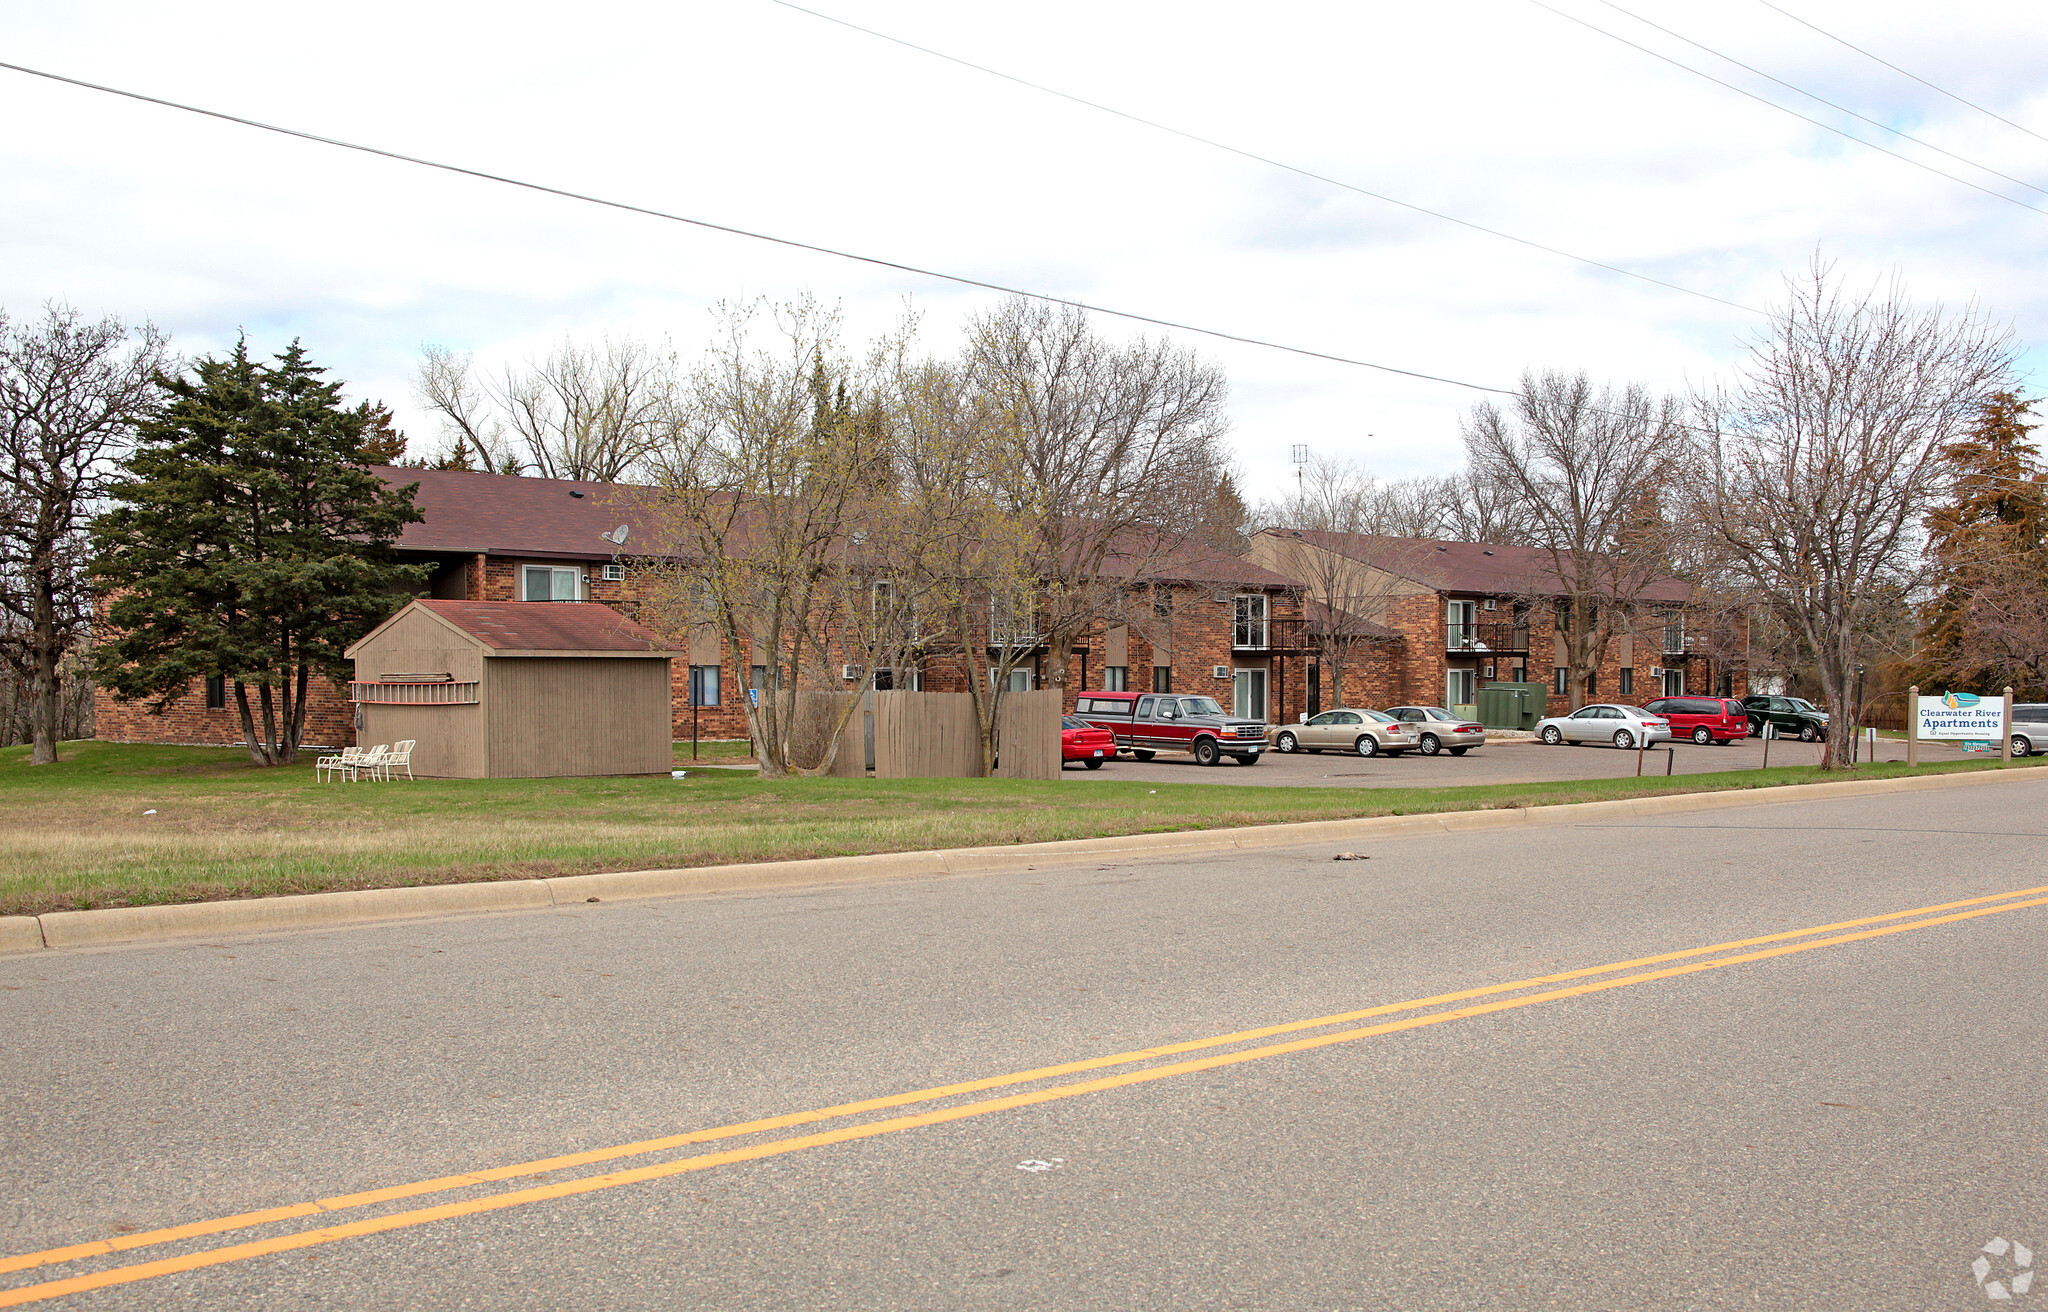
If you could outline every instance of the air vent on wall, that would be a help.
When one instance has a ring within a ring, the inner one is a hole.
[[[1219,680],[1231,678],[1231,672],[1229,667],[1221,665],[1212,666],[1212,676]]]

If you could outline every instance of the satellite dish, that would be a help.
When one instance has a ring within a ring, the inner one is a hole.
[[[618,546],[622,546],[628,535],[630,525],[621,524],[612,532],[600,534],[601,538],[611,542]]]

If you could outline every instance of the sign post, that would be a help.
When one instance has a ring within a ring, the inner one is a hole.
[[[2009,765],[2012,759],[2012,735],[2011,731],[2014,691],[2010,685],[2004,689],[2001,734],[2001,754],[2002,766]]]
[[[1914,684],[1909,690],[1907,701],[1907,762],[1909,767],[1917,767],[1919,759],[1918,711],[1919,701],[1919,688]]]

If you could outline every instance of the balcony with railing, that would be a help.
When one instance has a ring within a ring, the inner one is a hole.
[[[1529,649],[1530,631],[1528,625],[1503,622],[1485,622],[1465,623],[1451,622],[1446,627],[1446,651],[1450,653],[1526,653]]]
[[[1270,651],[1300,651],[1306,646],[1305,620],[1298,617],[1240,616],[1233,625],[1233,650],[1245,652]]]

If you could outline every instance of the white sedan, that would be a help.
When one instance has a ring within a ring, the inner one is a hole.
[[[1610,743],[1618,748],[1633,750],[1639,746],[1670,741],[1672,737],[1669,722],[1638,707],[1620,704],[1592,704],[1564,716],[1550,717],[1537,722],[1536,731],[1538,739],[1548,745],[1595,742]]]

